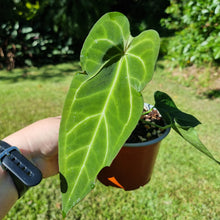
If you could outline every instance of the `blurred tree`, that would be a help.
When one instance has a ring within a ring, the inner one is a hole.
[[[165,28],[171,29],[176,31],[176,35],[171,39],[168,45],[167,52],[168,50],[167,58],[176,61],[177,65],[185,66],[195,64],[199,65],[209,63],[220,63],[220,0],[170,0],[170,6],[166,8],[166,12],[169,16],[168,18],[160,20]]]
[[[5,63],[9,70],[15,67],[15,62],[23,64],[28,63],[28,59],[33,54],[28,49],[29,45],[27,44],[29,43],[26,38],[26,35],[34,29],[27,26],[28,22],[27,21],[32,19],[36,14],[39,7],[39,1],[15,0],[11,0],[3,1],[5,0],[0,0],[0,47],[0,64],[1,68]]]
[[[111,11],[119,11],[123,13],[129,18],[133,35],[137,35],[141,30],[152,28],[157,29],[162,36],[167,32],[160,24],[159,20],[167,15],[163,12],[170,2],[159,0],[152,1],[148,0],[89,0],[36,0],[0,0],[0,63],[5,64],[6,62],[10,69],[15,65],[41,65],[45,63],[50,63],[59,62],[63,60],[73,59],[75,56],[78,60],[80,50],[83,42],[93,24],[105,13]],[[9,66],[8,52],[10,55],[10,63],[13,59],[14,64]]]

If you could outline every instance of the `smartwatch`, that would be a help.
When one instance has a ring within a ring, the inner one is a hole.
[[[20,198],[29,188],[30,187],[34,186],[40,183],[42,179],[42,175],[41,171],[19,152],[18,148],[14,146],[12,146],[5,142],[0,140],[0,164],[10,175],[13,181],[18,193],[18,198]]]

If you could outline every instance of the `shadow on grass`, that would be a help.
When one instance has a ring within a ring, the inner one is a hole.
[[[24,80],[47,80],[54,79],[59,80],[66,76],[70,76],[74,74],[74,72],[79,71],[81,67],[77,64],[72,65],[70,64],[62,64],[60,65],[49,65],[39,68],[33,67],[20,69],[16,69],[12,71],[3,71],[2,75],[0,71],[0,82],[4,81],[7,82],[13,83],[20,82]]]
[[[218,98],[220,98],[220,89],[215,89],[207,91],[203,94],[206,98],[207,98],[212,100]]]

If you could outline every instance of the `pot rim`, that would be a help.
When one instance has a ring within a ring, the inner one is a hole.
[[[167,128],[163,134],[159,137],[149,141],[136,143],[126,143],[122,146],[129,147],[142,147],[151,145],[159,142],[166,137],[169,133],[171,128]]]
[[[159,142],[166,137],[169,133],[171,129],[172,128],[167,128],[163,134],[159,137],[149,141],[144,142],[132,143],[126,143],[122,146],[129,147],[142,147],[151,145]],[[144,106],[148,108],[148,109],[153,107],[153,106],[147,103],[144,103]]]

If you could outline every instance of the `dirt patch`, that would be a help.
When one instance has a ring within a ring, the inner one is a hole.
[[[172,70],[171,69],[172,77],[176,77],[180,83],[186,86],[195,88],[197,92],[198,95],[204,95],[208,97],[206,98],[215,98],[219,97],[220,87],[220,67],[212,67],[214,66],[202,67],[191,66],[183,69],[176,68]],[[211,95],[214,94],[213,96]]]

